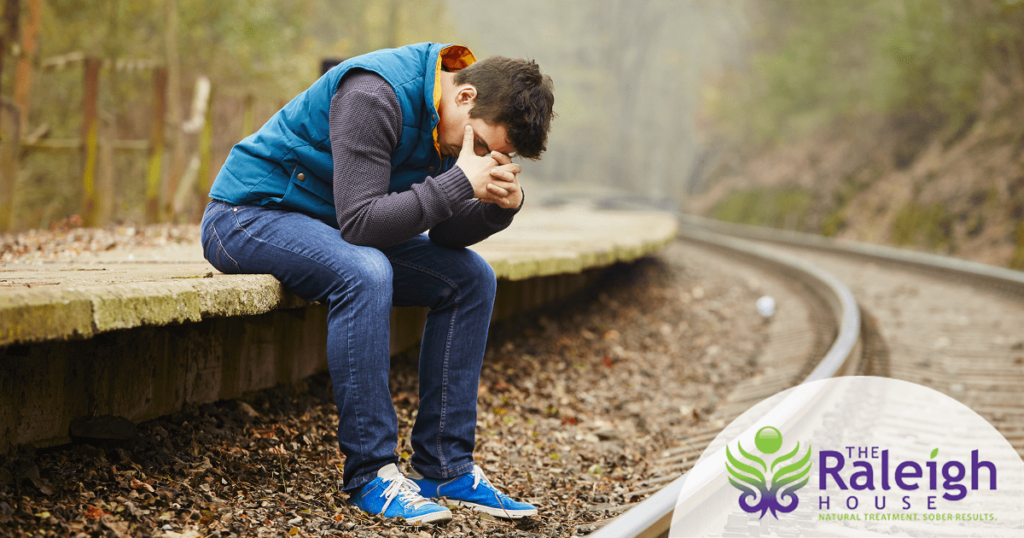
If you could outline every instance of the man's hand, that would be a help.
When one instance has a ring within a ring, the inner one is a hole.
[[[493,150],[490,155],[499,166],[491,169],[490,173],[494,181],[486,185],[488,196],[480,200],[489,203],[494,203],[504,208],[518,208],[522,201],[522,193],[517,175],[521,172],[521,167],[517,164],[513,163],[508,155]]]
[[[471,126],[467,125],[465,132],[463,145],[455,165],[459,167],[471,182],[474,192],[474,198],[482,199],[490,196],[487,185],[494,181],[491,173],[499,164],[491,155],[479,156],[475,154],[474,134]]]

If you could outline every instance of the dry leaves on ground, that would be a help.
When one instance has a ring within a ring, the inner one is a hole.
[[[337,413],[326,373],[311,377],[297,387],[283,387],[255,393],[242,400],[191,406],[173,415],[139,425],[139,439],[117,446],[74,445],[39,451],[24,447],[0,464],[0,534],[63,536],[332,536],[369,537],[570,536],[592,530],[594,525],[651,494],[650,480],[661,473],[652,459],[664,450],[681,446],[680,437],[706,426],[704,420],[734,383],[756,372],[756,356],[767,330],[753,308],[758,293],[715,269],[685,260],[670,247],[662,257],[614,270],[596,298],[583,298],[541,315],[504,322],[492,331],[480,387],[476,458],[492,481],[517,498],[537,504],[540,515],[512,523],[460,509],[448,525],[413,527],[363,514],[349,506],[339,486],[343,461],[336,444]],[[417,404],[415,359],[404,356],[393,359],[391,388],[400,422],[398,452],[405,463],[411,451],[408,440]]]

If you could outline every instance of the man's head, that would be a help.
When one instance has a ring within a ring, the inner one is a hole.
[[[455,89],[454,103],[460,112],[446,111],[443,121],[451,132],[452,141],[460,143],[466,122],[472,125],[479,141],[486,143],[487,148],[536,160],[546,148],[546,140],[553,114],[553,84],[550,77],[542,74],[534,61],[493,56],[477,62],[455,73],[454,79]]]

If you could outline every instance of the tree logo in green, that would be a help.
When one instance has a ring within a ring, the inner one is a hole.
[[[777,428],[766,426],[757,432],[754,442],[762,457],[749,453],[737,441],[737,449],[743,460],[737,459],[726,445],[727,465],[730,483],[742,492],[738,500],[740,507],[748,513],[761,512],[762,519],[769,510],[777,520],[778,512],[787,513],[792,511],[798,506],[799,500],[795,492],[808,483],[811,466],[811,448],[809,444],[803,456],[799,457],[800,443],[791,451],[767,462],[763,456],[774,454],[783,447],[783,436]]]

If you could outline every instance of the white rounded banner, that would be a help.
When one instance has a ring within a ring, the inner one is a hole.
[[[674,511],[669,537],[711,536],[848,537],[853,536],[1024,537],[1024,460],[995,427],[963,404],[932,389],[904,381],[875,377],[840,377],[796,386],[756,405],[727,426],[709,446],[687,476]]]

